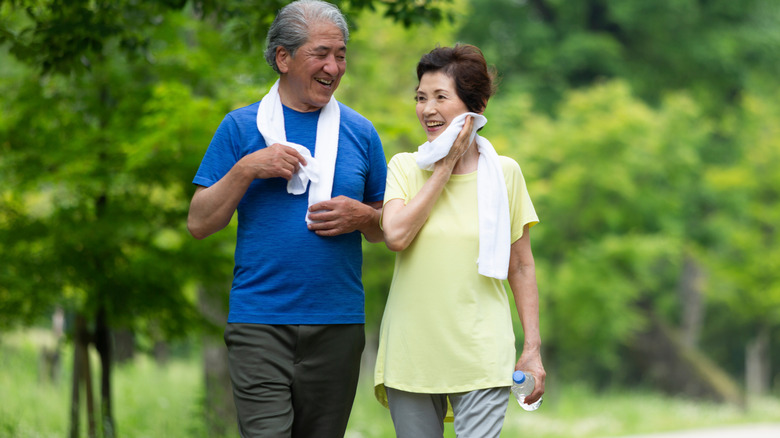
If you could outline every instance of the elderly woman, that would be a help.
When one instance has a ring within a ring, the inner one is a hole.
[[[443,420],[454,417],[455,433],[460,437],[498,437],[502,428],[514,370],[523,370],[535,376],[536,388],[525,400],[530,405],[544,393],[545,371],[541,361],[537,289],[529,229],[538,222],[521,170],[513,159],[497,155],[489,141],[475,133],[487,122],[482,114],[494,90],[493,77],[479,48],[469,45],[437,48],[422,57],[417,67],[416,113],[428,140],[414,153],[399,153],[389,163],[382,224],[387,247],[397,253],[395,270],[382,323],[375,375],[375,392],[379,401],[389,407],[398,437],[443,437]],[[502,282],[508,278],[524,333],[524,346],[517,362],[509,301]]]

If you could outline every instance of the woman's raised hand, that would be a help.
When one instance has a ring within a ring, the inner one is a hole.
[[[472,116],[466,116],[464,125],[449,151],[448,155],[443,158],[436,163],[438,165],[440,164],[452,170],[470,147],[473,140],[472,134],[474,121]]]

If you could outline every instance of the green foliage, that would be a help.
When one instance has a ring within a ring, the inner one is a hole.
[[[738,319],[753,320],[756,327],[780,325],[780,230],[780,176],[777,171],[780,165],[780,130],[778,123],[780,112],[777,102],[778,95],[774,93],[765,96],[747,95],[743,98],[738,112],[725,122],[726,130],[741,147],[742,153],[737,161],[709,169],[706,176],[724,207],[714,214],[709,223],[711,227],[720,230],[728,230],[708,258],[713,264],[712,297],[716,303],[726,306]]]
[[[537,106],[550,111],[569,88],[590,85],[603,79],[620,78],[628,81],[639,97],[657,103],[667,91],[686,90],[708,109],[730,102],[746,88],[754,74],[776,76],[780,62],[780,30],[777,25],[780,15],[780,8],[774,0],[719,1],[671,0],[629,2],[618,0],[592,0],[573,2],[557,0],[536,0],[524,2],[512,0],[474,0],[472,11],[458,36],[482,47],[504,75],[517,86],[534,94]]]
[[[624,347],[632,342],[634,333],[644,328],[643,311],[648,307],[675,326],[680,319],[681,307],[678,296],[685,258],[707,267],[706,296],[708,312],[702,348],[717,355],[734,375],[743,369],[744,363],[734,359],[760,328],[778,328],[780,308],[777,243],[778,203],[778,165],[777,122],[780,116],[776,93],[761,95],[746,92],[740,106],[727,108],[724,118],[714,118],[686,93],[668,94],[656,108],[645,105],[623,81],[612,81],[569,93],[551,117],[534,113],[528,99],[498,97],[487,107],[491,121],[486,130],[501,152],[516,157],[521,164],[542,223],[532,230],[542,301],[542,320],[547,362],[566,378],[589,375],[596,381],[607,378],[614,383],[626,378]],[[581,363],[593,364],[583,372]]]
[[[0,45],[8,42],[12,54],[19,59],[40,69],[44,73],[82,73],[120,52],[130,58],[151,56],[155,39],[154,33],[165,24],[166,17],[175,12],[190,11],[192,16],[227,25],[231,31],[230,38],[245,50],[264,41],[266,32],[279,9],[289,2],[282,0],[222,1],[208,0],[122,1],[98,2],[86,0],[47,0],[43,1],[23,0],[0,1]],[[441,8],[452,0],[433,0],[407,1],[380,1],[385,7],[385,16],[408,26],[420,23],[435,23],[449,17]],[[375,0],[334,1],[351,15],[367,8],[374,10]]]
[[[186,287],[199,279],[212,278],[229,257],[220,241],[196,247],[185,227],[188,200],[193,190],[189,182],[203,150],[222,114],[214,111],[215,99],[194,94],[192,85],[180,80],[187,77],[187,66],[177,68],[180,75],[169,69],[181,56],[180,52],[170,61],[163,52],[156,65],[112,57],[81,75],[40,77],[20,67],[6,86],[3,103],[7,110],[0,129],[2,194],[1,212],[4,267],[0,289],[5,323],[31,319],[57,305],[89,314],[105,306],[114,326],[149,328],[149,320],[159,333],[183,335],[198,325],[191,288]],[[215,66],[220,53],[199,51],[189,47],[180,47],[193,57],[207,55]],[[218,34],[190,27],[190,38],[216,38]],[[166,81],[166,76],[171,75],[180,81]],[[177,36],[168,29],[168,37]]]
[[[647,295],[667,288],[669,281],[664,281],[664,276],[673,276],[676,272],[677,242],[658,235],[638,236],[609,236],[600,240],[572,246],[566,261],[546,276],[545,288],[549,290],[546,300],[544,319],[553,323],[545,326],[545,341],[552,346],[551,366],[565,378],[584,376],[601,380],[608,374],[612,377],[606,380],[614,384],[625,377],[623,350],[647,324],[638,303]],[[582,363],[588,363],[588,370],[582,370]]]
[[[694,103],[683,95],[671,97],[656,111],[633,96],[624,82],[615,81],[570,94],[553,118],[531,113],[521,105],[517,108],[523,124],[515,130],[518,139],[506,146],[509,154],[517,157],[526,176],[542,224],[532,230],[543,305],[542,315],[544,339],[549,346],[548,361],[566,377],[591,373],[591,377],[620,375],[623,349],[644,326],[642,306],[648,303],[667,318],[676,319],[677,307],[676,290],[680,275],[681,259],[693,237],[690,232],[698,218],[690,213],[691,199],[707,192],[697,175],[701,166],[700,151],[707,143],[712,129]],[[497,116],[500,127],[508,129],[510,115]],[[589,371],[582,371],[581,363],[590,363]],[[502,105],[505,100],[499,99],[493,105]]]

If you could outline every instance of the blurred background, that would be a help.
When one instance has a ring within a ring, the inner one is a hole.
[[[533,414],[509,406],[504,436],[606,437],[736,423],[780,422],[780,35],[780,4],[775,0],[335,0],[351,20],[347,73],[335,96],[374,122],[389,158],[426,141],[413,111],[416,61],[437,45],[476,44],[501,76],[498,93],[488,104],[483,136],[520,163],[541,222],[532,232],[541,302],[543,357],[548,374],[544,405]],[[266,30],[283,1],[162,0],[158,1],[0,0],[0,437],[236,437],[223,334],[231,275],[236,225],[199,242],[185,228],[193,177],[218,123],[228,111],[260,100],[277,77],[261,58]],[[363,373],[347,437],[394,437],[389,413],[373,397],[373,356],[395,257],[384,245],[364,243],[367,331]],[[516,320],[517,346],[522,347],[522,329]]]

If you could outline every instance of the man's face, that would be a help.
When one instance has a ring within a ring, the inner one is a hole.
[[[277,49],[277,64],[282,74],[280,84],[280,94],[282,103],[291,108],[301,112],[308,112],[318,110],[326,105],[337,88],[346,69],[346,46],[341,32],[338,27],[328,22],[320,22],[313,25],[309,30],[310,36],[307,42],[298,49],[294,57],[290,56],[286,50],[282,48]]]

